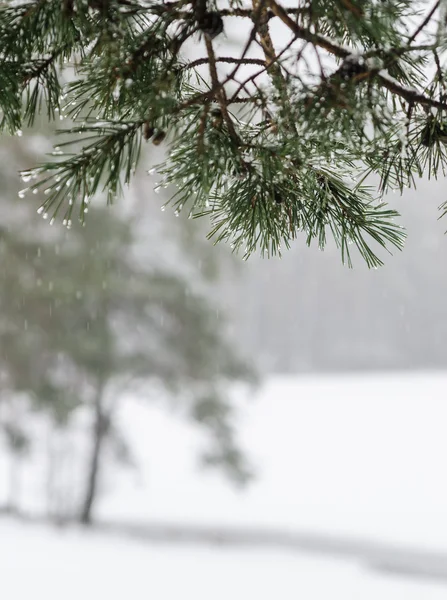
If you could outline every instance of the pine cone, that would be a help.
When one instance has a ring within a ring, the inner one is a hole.
[[[211,39],[215,38],[218,35],[223,32],[223,20],[219,12],[215,11],[205,13],[198,23],[200,30]]]
[[[445,144],[447,143],[447,125],[442,125],[439,123],[429,122],[424,128],[421,134],[421,144],[426,147],[431,147],[438,142]]]
[[[152,139],[152,143],[157,146],[161,144],[164,140],[166,137],[166,132],[162,131],[164,130],[160,130],[156,132]]]
[[[145,122],[143,126],[143,137],[146,141],[150,139],[153,135],[154,133],[154,129],[150,124],[149,122]]]

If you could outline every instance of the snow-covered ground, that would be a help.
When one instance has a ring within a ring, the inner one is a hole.
[[[240,401],[240,433],[242,441],[258,472],[257,480],[244,492],[235,491],[217,474],[198,472],[193,458],[199,440],[190,428],[158,409],[124,405],[123,413],[141,469],[136,486],[134,474],[124,476],[119,482],[109,477],[110,492],[103,495],[100,509],[104,516],[141,520],[158,519],[186,522],[256,525],[366,536],[384,540],[447,550],[447,481],[446,472],[447,450],[447,374],[398,374],[374,376],[327,376],[303,378],[277,378],[268,382],[255,399]]]
[[[181,598],[196,600],[244,600],[248,598],[259,600],[295,600],[300,597],[309,600],[325,600],[332,598],[347,600],[445,600],[446,587],[437,584],[380,576],[348,563],[317,559],[294,553],[260,549],[242,550],[210,547],[158,545],[121,539],[75,530],[56,531],[42,526],[20,524],[0,519],[0,596],[6,600],[122,600],[177,600]]]
[[[240,398],[240,437],[258,472],[256,481],[244,492],[232,489],[220,474],[198,471],[194,456],[202,441],[198,432],[155,406],[148,406],[132,399],[122,403],[122,422],[140,468],[127,473],[110,466],[105,474],[97,516],[108,521],[252,527],[298,534],[336,536],[338,540],[384,543],[392,548],[439,552],[442,560],[447,550],[447,479],[444,474],[447,455],[447,375],[426,373],[421,375],[337,376],[271,379],[254,399]],[[384,575],[357,561],[301,552],[269,547],[247,547],[165,544],[70,529],[60,532],[37,525],[27,525],[0,518],[0,597],[8,600],[92,598],[153,598],[170,600],[181,596],[194,599],[295,598],[305,593],[306,600],[328,599],[435,600],[446,597],[447,580],[426,580]],[[0,459],[0,501],[2,475]]]

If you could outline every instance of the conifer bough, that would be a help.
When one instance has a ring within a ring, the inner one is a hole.
[[[301,236],[323,248],[330,236],[341,250],[343,261],[351,265],[351,248],[356,246],[370,267],[381,266],[380,249],[402,248],[405,234],[395,220],[399,213],[386,207],[381,198],[390,189],[404,190],[426,171],[432,177],[445,172],[447,127],[446,56],[446,2],[416,2],[408,0],[297,0],[291,7],[276,0],[255,0],[250,4],[237,0],[216,3],[211,0],[37,0],[0,3],[0,117],[2,130],[13,134],[34,123],[37,114],[44,110],[49,120],[68,119],[63,138],[50,160],[22,174],[30,190],[46,194],[39,211],[52,220],[58,217],[69,227],[73,218],[85,219],[91,197],[104,189],[112,202],[135,172],[142,143],[167,144],[167,160],[156,168],[162,179],[156,185],[171,186],[175,211],[186,210],[190,216],[208,215],[212,222],[211,239],[228,241],[246,256],[257,250],[270,257]],[[377,189],[364,184],[370,174],[379,178]],[[239,34],[237,43],[229,36],[236,27]]]

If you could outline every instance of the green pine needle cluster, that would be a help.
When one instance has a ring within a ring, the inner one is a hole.
[[[299,237],[323,249],[330,237],[340,249],[343,261],[351,266],[354,247],[371,267],[382,265],[382,251],[402,248],[405,234],[397,220],[399,214],[385,205],[382,196],[391,189],[402,191],[425,173],[435,177],[446,172],[447,104],[445,57],[447,46],[445,1],[423,7],[411,0],[298,0],[293,8],[274,0],[254,0],[250,4],[233,0],[216,4],[213,0],[32,0],[0,3],[0,128],[12,135],[33,124],[42,111],[49,120],[66,120],[68,125],[50,160],[23,173],[28,191],[45,193],[40,212],[51,221],[59,216],[69,228],[74,216],[84,222],[91,199],[104,190],[111,203],[130,181],[140,161],[142,143],[166,146],[166,161],[156,168],[162,179],[156,185],[170,187],[175,211],[186,210],[191,217],[209,216],[213,241],[227,241],[246,258],[257,250],[267,257],[279,253]],[[232,55],[218,56],[218,48],[234,23],[247,34],[243,44],[231,46]],[[271,20],[281,23],[283,34],[278,42],[270,33]],[[380,179],[377,190],[366,184],[370,175]]]

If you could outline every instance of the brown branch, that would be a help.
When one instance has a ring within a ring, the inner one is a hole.
[[[251,97],[241,98],[235,98],[228,101],[228,105],[233,104],[234,104],[255,103],[259,101],[263,101],[261,96],[249,96]]]
[[[301,39],[323,48],[335,56],[341,58],[345,58],[351,53],[350,49],[344,47],[335,43],[331,40],[321,35],[313,33],[307,29],[300,26],[288,15],[284,8],[277,4],[276,0],[268,0],[272,11],[277,17],[281,19],[286,26],[293,32],[298,39]]]
[[[248,58],[240,59],[242,58],[224,57],[216,57],[215,59],[216,63],[240,64],[251,65],[264,65],[264,61],[262,59]],[[210,59],[205,57],[203,58],[197,59],[185,65],[184,69],[194,68],[201,65],[208,64]]]
[[[376,78],[380,81],[381,85],[387,89],[392,93],[401,97],[412,104],[419,104],[419,105],[447,110],[447,103],[435,100],[424,95],[416,90],[402,86],[398,82],[379,71]]]
[[[272,77],[273,83],[278,87],[278,81],[275,81],[275,78],[280,78],[284,83],[284,79],[278,62],[270,33],[268,24],[266,3],[262,0],[252,0],[254,9],[259,12],[259,18],[257,30],[259,35],[260,43],[264,53],[266,70]]]
[[[175,6],[176,3],[166,3],[161,5],[139,8],[139,12],[150,12],[158,15],[169,14],[174,20],[186,20],[191,19],[193,13],[189,10],[178,10],[180,6]],[[237,7],[230,9],[223,9],[219,11],[220,17],[231,17],[248,18],[254,21],[255,13],[256,12],[251,9],[238,8]],[[300,15],[305,15],[308,13],[308,9],[302,8],[288,8],[284,10],[288,14],[297,16]],[[269,20],[277,16],[271,11],[267,11],[267,19]],[[183,2],[183,4],[187,4],[187,2]]]
[[[232,9],[224,9],[220,11],[221,16],[227,16],[251,18],[252,20],[255,15],[255,11],[251,9],[234,8]],[[284,10],[286,10],[287,14],[296,15],[302,15],[307,14],[307,9],[303,8],[288,8]],[[266,16],[268,20],[276,16],[272,11],[268,11]]]
[[[402,56],[407,53],[412,52],[429,52],[435,49],[435,44],[430,44],[416,45],[414,46],[410,45],[396,47],[388,50],[384,50],[383,48],[376,48],[372,50],[369,50],[363,53],[362,54],[363,59],[378,57],[384,60],[388,58],[396,58]]]
[[[408,44],[409,45],[411,45],[414,40],[430,21],[433,16],[435,12],[438,8],[440,4],[440,0],[437,0],[431,10],[426,17],[409,39]]]
[[[352,3],[350,0],[342,0],[342,3],[347,10],[352,13],[355,17],[359,18],[363,17],[363,11]]]
[[[205,41],[209,62],[209,67],[212,86],[215,90],[215,96],[218,101],[224,119],[228,127],[231,138],[239,145],[240,141],[232,120],[227,108],[227,100],[225,90],[223,86],[219,81],[217,72],[216,59],[211,39],[205,34]]]

